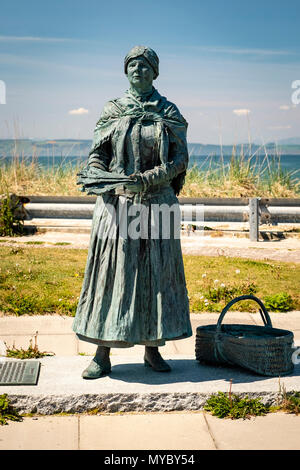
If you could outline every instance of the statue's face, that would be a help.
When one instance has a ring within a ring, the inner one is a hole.
[[[132,59],[128,62],[127,69],[127,75],[129,82],[132,87],[136,87],[138,88],[145,89],[149,88],[152,84],[154,75],[154,71],[148,62],[142,57]]]

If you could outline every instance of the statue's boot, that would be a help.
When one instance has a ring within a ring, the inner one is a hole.
[[[87,368],[83,371],[82,376],[85,379],[96,379],[102,376],[111,372],[111,365],[109,357],[110,348],[105,347],[101,346],[98,346],[95,356]]]
[[[171,371],[171,368],[167,363],[162,357],[159,352],[157,347],[147,347],[146,345],[145,349],[144,362],[145,366],[150,367],[154,370],[158,372],[167,372]]]

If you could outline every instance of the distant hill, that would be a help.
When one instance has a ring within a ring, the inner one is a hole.
[[[65,157],[72,156],[86,158],[91,148],[92,140],[60,139],[50,140],[40,140],[22,139],[18,140],[0,139],[0,157],[9,157],[15,155],[19,155],[20,157],[42,156],[51,158],[53,156]],[[246,156],[255,153],[258,155],[264,155],[266,150],[269,155],[279,152],[283,155],[300,155],[300,139],[300,138],[282,140],[277,146],[273,143],[268,143],[264,148],[256,144],[252,144],[250,149],[248,143],[242,144],[235,146],[235,152],[238,156],[242,151]],[[191,156],[205,156],[220,155],[221,151],[220,145],[195,143],[188,143],[189,152]],[[232,155],[233,149],[233,145],[224,145],[222,148],[222,155],[227,156]],[[299,143],[291,143],[295,141]]]
[[[257,155],[265,155],[266,151],[270,155],[278,154],[279,153],[282,155],[300,155],[300,145],[290,145],[282,144],[278,145],[272,142],[264,146],[256,144],[251,144],[251,146],[247,143],[235,145],[222,145],[222,154],[225,156],[231,156],[234,150],[236,155],[241,155],[242,152],[246,156],[253,155],[254,153]],[[211,144],[189,143],[188,145],[190,156],[197,156],[220,155],[221,151],[220,145]]]
[[[300,137],[292,137],[294,138],[283,139],[279,140],[278,143],[280,145],[295,145],[300,146]]]
[[[0,139],[0,157],[16,155],[27,157],[25,156],[60,156],[65,157],[70,156],[83,157],[87,156],[91,148],[92,142],[91,140],[62,139],[36,140],[26,139],[10,140]]]

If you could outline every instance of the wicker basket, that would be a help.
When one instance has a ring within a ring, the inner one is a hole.
[[[292,355],[293,351],[293,332],[286,330],[273,328],[270,317],[266,309],[261,300],[254,296],[250,295],[244,295],[231,300],[223,310],[216,325],[199,326],[196,331],[196,359],[201,362],[224,365],[234,365],[242,367],[262,375],[271,376],[280,376],[288,374],[293,371]],[[232,305],[241,300],[247,299],[254,300],[259,304],[260,308],[259,310],[265,326],[233,324],[223,325],[222,322],[226,313]]]

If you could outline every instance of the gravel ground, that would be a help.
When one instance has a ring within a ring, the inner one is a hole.
[[[294,238],[289,238],[280,240],[276,240],[253,242],[246,238],[240,238],[221,236],[223,237],[201,236],[193,234],[189,236],[183,234],[181,238],[182,252],[186,254],[213,256],[223,256],[249,258],[259,260],[263,260],[268,259],[273,260],[300,263],[300,239]],[[20,245],[25,246],[48,247],[75,248],[87,249],[90,237],[90,233],[73,233],[48,231],[47,232],[28,236],[8,238],[8,237],[3,238],[0,246],[9,245],[13,246]],[[31,242],[40,242],[35,245]]]

